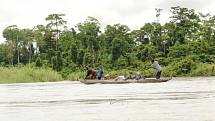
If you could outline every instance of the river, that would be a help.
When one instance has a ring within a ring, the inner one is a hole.
[[[54,82],[15,84],[0,84],[0,121],[215,121],[215,77],[196,77],[194,78],[174,78],[170,82],[158,83],[136,84],[116,84],[118,85],[110,84],[104,85],[100,84],[86,85],[77,81],[71,82],[72,81]]]

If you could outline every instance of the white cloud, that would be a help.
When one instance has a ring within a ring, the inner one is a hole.
[[[38,24],[45,24],[45,18],[48,14],[55,13],[62,13],[67,14],[65,18],[68,22],[68,26],[72,27],[78,23],[84,21],[87,16],[92,16],[98,19],[102,23],[103,27],[109,24],[119,23],[128,25],[128,26],[133,29],[139,28],[147,22],[151,22],[155,20],[155,8],[160,8],[164,9],[161,14],[160,21],[163,23],[167,21],[170,14],[170,7],[179,5],[183,7],[193,8],[197,11],[215,14],[215,10],[214,8],[215,4],[215,0],[180,0],[180,2],[175,0],[88,0],[90,1],[84,0],[0,0],[0,33],[2,34],[3,29],[10,25],[16,24],[21,28],[31,28]],[[0,43],[4,40],[0,35]]]

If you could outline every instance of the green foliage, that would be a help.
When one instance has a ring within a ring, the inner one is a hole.
[[[138,52],[137,50],[138,54],[137,55],[138,59],[142,60],[143,61],[151,60],[151,59],[155,57],[156,51],[156,47],[152,45],[141,45],[139,46],[138,47]]]
[[[36,63],[36,67],[42,67],[43,64],[41,58],[39,57],[37,57],[35,63]]]
[[[22,66],[20,67],[9,67],[11,68],[4,67],[0,67],[0,83],[20,83],[33,82],[37,82],[54,81],[58,81],[63,80],[61,76],[61,75],[49,68],[38,68],[27,66]]]
[[[70,73],[67,77],[68,80],[76,81],[80,80],[84,80],[85,76],[86,76],[85,72],[81,71],[75,71],[77,72]]]
[[[205,63],[210,63],[210,64],[215,62],[214,58],[215,60],[215,56],[213,55],[209,55],[201,54],[199,55],[195,55],[189,56],[195,61]]]
[[[184,58],[186,59],[181,59],[175,60],[175,62],[171,63],[167,68],[166,66],[165,71],[168,71],[164,74],[167,75],[170,73],[171,73],[171,75],[175,76],[179,75],[183,76],[182,75],[184,76],[189,75],[191,71],[195,69],[197,66],[197,65],[193,60],[189,58]]]
[[[70,75],[72,73],[79,71],[78,67],[76,66],[78,65],[76,65],[72,62],[70,63],[61,70],[60,72],[64,79],[65,78],[66,79],[68,75]]]
[[[185,44],[181,44],[177,43],[175,45],[169,48],[169,55],[168,56],[176,58],[182,57],[186,57],[184,56],[189,55],[189,49],[191,49],[187,47],[189,46]]]
[[[193,72],[189,75],[194,76],[215,76],[215,64],[209,64],[199,63],[196,69],[192,71]]]

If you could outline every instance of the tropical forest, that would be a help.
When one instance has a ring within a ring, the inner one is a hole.
[[[66,80],[79,80],[84,79],[86,72],[85,67],[89,66],[97,70],[102,66],[104,70],[104,74],[109,74],[112,79],[119,75],[127,75],[131,72],[138,72],[147,77],[153,77],[155,70],[150,68],[151,60],[155,58],[163,68],[161,77],[172,77],[209,76],[215,76],[215,15],[211,15],[208,13],[201,13],[191,9],[177,6],[175,7],[171,7],[171,16],[169,16],[170,20],[164,24],[159,23],[159,21],[148,23],[143,23],[141,28],[134,30],[130,29],[129,26],[118,23],[103,27],[96,18],[89,16],[83,22],[77,23],[74,27],[67,26],[67,22],[64,18],[66,14],[49,14],[45,19],[47,23],[46,25],[40,24],[36,25],[32,28],[20,28],[16,25],[11,25],[5,28],[2,34],[6,41],[0,44],[0,83],[33,82],[55,81]]]

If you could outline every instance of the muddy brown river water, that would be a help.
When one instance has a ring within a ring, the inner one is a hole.
[[[194,78],[174,78],[170,82],[158,83],[136,84],[110,84],[104,85],[100,84],[86,85],[77,81],[71,82],[72,81],[38,83],[16,84],[0,84],[0,121],[215,121],[215,77],[196,77]]]

